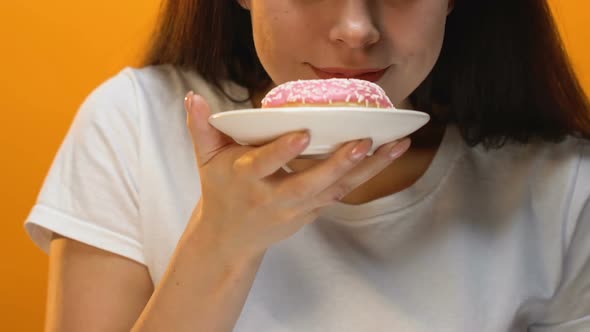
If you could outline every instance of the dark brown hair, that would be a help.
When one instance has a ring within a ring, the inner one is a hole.
[[[590,138],[590,109],[588,101],[574,73],[561,40],[547,2],[536,0],[521,0],[469,1],[455,1],[455,7],[448,18],[443,46],[439,59],[429,76],[410,96],[416,109],[430,113],[435,121],[457,123],[466,142],[471,145],[482,143],[487,147],[500,147],[510,141],[525,143],[534,138],[558,142],[568,135]],[[231,80],[247,88],[251,93],[268,87],[271,81],[258,59],[254,46],[250,14],[240,6],[236,0],[165,0],[152,43],[144,61],[145,65],[169,64],[193,70],[223,91],[221,81]],[[433,105],[439,105],[444,112],[434,111]]]

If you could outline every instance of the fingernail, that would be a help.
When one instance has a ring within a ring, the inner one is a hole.
[[[295,137],[292,138],[290,144],[297,148],[299,148],[305,146],[309,141],[309,134],[306,132],[305,132],[297,134]]]
[[[372,145],[372,139],[366,139],[364,140],[363,140],[354,147],[350,154],[351,159],[356,161],[362,159],[368,152],[368,151]]]
[[[402,155],[409,147],[411,143],[412,142],[408,139],[403,139],[405,140],[400,141],[395,144],[394,145],[389,152],[389,158],[391,159],[395,159]]]
[[[192,105],[192,98],[194,94],[194,93],[192,90],[188,92],[184,99],[185,103],[185,109],[186,111],[190,110],[190,109]]]

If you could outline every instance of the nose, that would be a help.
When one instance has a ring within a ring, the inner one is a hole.
[[[381,38],[380,33],[373,16],[372,10],[368,4],[370,1],[362,0],[340,0],[342,4],[339,12],[338,19],[330,31],[330,40],[347,46],[354,49],[365,48],[378,42]]]

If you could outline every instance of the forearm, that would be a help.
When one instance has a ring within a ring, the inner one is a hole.
[[[216,250],[215,245],[209,241],[205,240],[206,236],[185,233],[178,245],[168,269],[132,330],[132,332],[149,331],[197,331],[230,332],[234,327],[238,319],[263,257],[264,253],[252,258],[225,258]]]

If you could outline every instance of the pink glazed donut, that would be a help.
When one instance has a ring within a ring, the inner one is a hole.
[[[329,79],[305,80],[292,81],[279,85],[268,92],[261,102],[262,108],[297,107],[329,107],[338,106],[361,107],[368,107],[394,109],[393,104],[380,86],[369,81],[356,79],[334,78]]]

